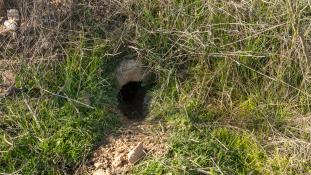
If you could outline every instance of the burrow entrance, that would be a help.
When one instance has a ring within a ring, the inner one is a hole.
[[[122,86],[118,94],[118,101],[119,103],[118,107],[121,112],[129,119],[143,119],[146,117],[148,110],[148,98],[146,94],[147,92],[147,88],[142,85],[144,84],[140,81],[131,81]]]

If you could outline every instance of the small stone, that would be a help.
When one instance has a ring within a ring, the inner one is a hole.
[[[134,164],[140,160],[146,155],[143,147],[143,143],[141,141],[137,146],[128,153],[128,161],[133,164]]]
[[[123,153],[124,151],[124,149],[121,149],[116,151],[119,153]]]
[[[94,163],[94,165],[96,169],[100,168],[103,164],[99,162],[95,162],[97,163]]]
[[[13,31],[17,31],[18,25],[17,27],[17,22],[13,20],[6,20],[4,23],[4,27],[5,25],[6,29]]]
[[[94,170],[93,175],[110,175],[106,173],[106,171],[102,169],[99,169],[95,171]]]

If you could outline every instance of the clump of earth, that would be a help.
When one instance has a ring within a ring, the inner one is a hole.
[[[167,146],[165,145],[165,141],[167,137],[164,127],[160,124],[149,123],[145,121],[135,122],[131,121],[127,121],[127,124],[116,133],[111,135],[107,138],[106,143],[101,146],[94,152],[90,161],[89,171],[90,171],[95,175],[108,175],[127,174],[131,170],[132,166],[138,163],[144,159],[149,156],[161,156],[165,154],[167,150]],[[159,125],[159,128],[154,127]]]

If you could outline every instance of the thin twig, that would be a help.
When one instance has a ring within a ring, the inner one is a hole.
[[[82,102],[68,97],[61,95],[53,93],[45,89],[40,89],[54,96],[66,99],[69,101],[71,101],[79,104],[82,105],[91,109],[95,109],[95,107],[89,105]]]

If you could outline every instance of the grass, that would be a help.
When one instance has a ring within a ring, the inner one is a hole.
[[[102,78],[101,73],[97,71],[106,68],[102,64],[101,52],[105,51],[106,47],[102,45],[97,45],[88,53],[84,56],[80,51],[86,44],[81,42],[81,47],[69,49],[67,57],[63,64],[47,71],[47,68],[36,67],[36,69],[29,67],[25,68],[24,73],[18,78],[17,82],[25,88],[29,88],[29,92],[12,99],[6,99],[2,101],[3,110],[6,114],[1,119],[2,126],[1,134],[2,138],[1,145],[1,150],[6,150],[1,153],[0,168],[2,172],[20,172],[27,174],[39,174],[42,172],[47,172],[47,174],[59,174],[71,172],[81,164],[85,156],[90,153],[93,148],[95,143],[101,141],[108,132],[119,126],[117,115],[111,112],[109,107],[116,104],[116,91],[110,83],[109,77]],[[41,94],[39,98],[34,98],[29,95],[33,88],[38,88],[40,92],[35,92]],[[72,99],[76,99],[85,103],[77,103]],[[88,102],[84,102],[86,98],[90,98]]]
[[[162,157],[149,156],[135,167],[131,174],[311,174],[310,125],[310,67],[311,39],[310,30],[311,10],[310,1],[275,0],[267,1],[258,0],[250,1],[218,1],[214,0],[200,1],[181,0],[167,1],[125,1],[107,2],[95,0],[88,5],[82,2],[75,6],[68,25],[61,26],[63,30],[56,34],[59,45],[44,54],[60,53],[57,60],[51,60],[30,65],[26,61],[28,56],[14,55],[22,64],[17,79],[17,85],[28,90],[15,98],[1,99],[0,136],[0,173],[43,174],[75,174],[105,135],[119,127],[118,114],[113,112],[117,102],[117,91],[113,74],[114,68],[123,56],[133,55],[142,61],[156,76],[157,85],[152,92],[153,100],[148,119],[163,119],[170,127],[169,151]],[[40,95],[37,99],[31,96],[38,91]],[[42,54],[33,56],[41,61]],[[53,38],[46,38],[53,43]],[[61,35],[62,31],[68,36]],[[68,33],[68,29],[75,30]],[[97,2],[103,5],[96,6]]]
[[[177,173],[175,174],[200,174],[204,173],[219,174],[244,174],[248,173],[259,174],[264,174],[265,163],[267,158],[263,151],[258,146],[249,134],[241,134],[236,131],[223,128],[192,128],[180,133],[174,137],[172,148],[174,151],[169,152],[166,159],[158,162],[154,162],[150,165],[144,166],[137,172],[145,174],[150,174],[154,173],[161,174],[166,171],[172,171]]]

